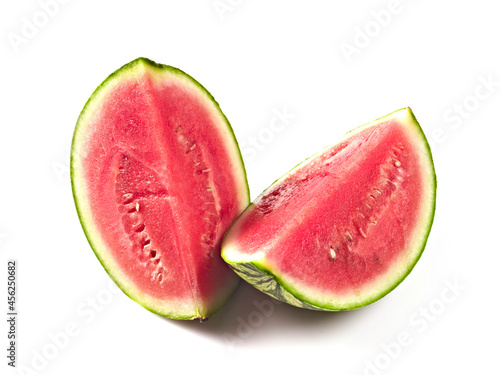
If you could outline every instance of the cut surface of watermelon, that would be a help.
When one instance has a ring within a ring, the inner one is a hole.
[[[175,319],[204,319],[219,310],[237,288],[239,279],[221,259],[220,244],[223,235],[231,223],[248,204],[249,198],[245,172],[239,149],[228,121],[211,95],[195,80],[176,68],[155,63],[140,57],[119,69],[105,80],[90,97],[78,120],[73,139],[71,165],[72,186],[77,210],[86,235],[97,257],[110,276],[127,295],[151,311]]]
[[[259,289],[276,298],[297,306],[311,309],[334,310],[354,309],[374,302],[392,290],[409,274],[421,255],[428,237],[434,216],[436,181],[430,149],[423,133],[411,110],[405,108],[349,132],[340,142],[327,148],[300,164],[265,190],[244,212],[231,227],[223,241],[222,257],[240,276]]]

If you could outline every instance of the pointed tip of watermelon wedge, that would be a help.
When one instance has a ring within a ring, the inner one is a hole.
[[[317,310],[348,310],[362,307],[380,299],[401,283],[414,267],[421,256],[426,244],[434,218],[436,195],[436,177],[430,148],[423,132],[411,109],[406,107],[348,132],[341,140],[298,165],[263,192],[240,216],[227,232],[222,245],[222,257],[243,279],[269,295],[295,306]]]

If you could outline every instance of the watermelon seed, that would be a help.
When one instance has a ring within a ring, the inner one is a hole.
[[[374,191],[380,195],[382,195],[381,191],[377,189],[374,189]]]
[[[394,164],[396,167],[400,167],[401,166],[401,162],[400,161],[396,159],[394,163]]]
[[[212,186],[208,186],[207,191],[212,191],[213,189],[213,187]]]
[[[194,150],[196,148],[196,144],[194,142],[193,144],[189,149],[187,152]]]
[[[135,205],[135,210],[138,211],[139,211],[140,207],[139,203],[137,201]]]
[[[361,227],[358,228],[360,233],[363,238],[366,238],[367,237],[365,233],[363,231]]]
[[[388,182],[395,186],[396,186],[395,182],[389,179],[386,179]]]
[[[363,219],[365,219],[365,216],[361,213],[359,213],[359,216]]]
[[[127,204],[131,202],[132,202],[133,198],[133,194],[131,193],[126,193],[122,196],[123,202],[123,204]]]
[[[332,260],[335,260],[336,258],[336,254],[335,250],[331,247],[330,248],[330,255]]]
[[[156,256],[156,251],[155,250],[151,250],[150,252],[150,256],[151,258],[155,258]]]
[[[349,232],[347,231],[346,230],[346,234],[350,243],[351,241],[352,243],[353,239]]]
[[[373,195],[369,195],[370,198],[371,196],[372,200],[376,201],[376,199]]]
[[[177,134],[181,129],[181,128],[179,125],[175,131]]]
[[[144,247],[150,244],[151,241],[147,232],[143,231],[139,236],[138,241],[139,243],[143,248],[144,251]]]
[[[207,169],[201,170],[201,173],[207,173],[211,171],[211,169],[209,168]]]
[[[151,274],[151,280],[161,282],[163,278],[163,274],[164,270],[163,266],[159,257],[154,258],[150,258],[151,264],[155,265],[154,266],[154,269]],[[154,253],[156,257],[156,252],[156,251],[152,249],[151,253],[155,252]]]
[[[373,225],[376,225],[377,223],[377,221],[372,217],[370,217],[370,220]]]
[[[369,204],[365,203],[365,205],[370,211],[372,208]]]
[[[329,158],[323,162],[325,165],[328,165],[334,160],[335,156],[335,155]]]
[[[136,232],[140,232],[144,231],[145,227],[145,223],[143,223],[139,224],[136,228],[135,226],[135,230]]]

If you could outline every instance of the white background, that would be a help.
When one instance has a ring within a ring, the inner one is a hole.
[[[499,179],[500,23],[494,1],[409,1],[212,1],[61,1],[44,10],[43,1],[3,1],[0,7],[0,93],[1,123],[0,310],[7,320],[7,258],[18,260],[18,370],[7,367],[7,323],[0,330],[0,373],[25,374],[247,373],[264,372],[346,374],[498,373],[499,326]],[[91,251],[78,221],[70,189],[69,150],[74,124],[87,98],[107,75],[140,55],[177,67],[192,75],[212,93],[231,122],[244,154],[252,198],[293,166],[351,129],[405,106],[411,107],[431,142],[438,179],[438,198],[435,222],[424,255],[408,278],[387,297],[361,310],[339,313],[321,313],[280,305],[265,317],[255,305],[271,299],[245,284],[222,311],[206,323],[170,321],[150,313],[120,293],[112,293],[108,277]],[[272,131],[269,124],[278,111],[290,114],[281,131]],[[252,137],[257,137],[259,148],[250,144]],[[64,340],[66,329],[73,335]]]

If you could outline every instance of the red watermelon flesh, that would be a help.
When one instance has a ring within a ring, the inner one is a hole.
[[[257,198],[232,226],[223,243],[223,258],[245,279],[260,289],[277,298],[301,307],[337,310],[356,308],[377,300],[395,287],[411,271],[421,254],[431,227],[435,201],[435,175],[429,148],[422,132],[410,109],[406,108],[350,132],[338,143],[327,148],[298,166],[273,184]]]
[[[103,266],[125,293],[148,309],[162,315],[178,319],[203,319],[218,310],[235,290],[239,279],[220,258],[220,244],[223,235],[231,223],[248,204],[248,189],[240,153],[230,126],[211,95],[191,77],[176,69],[141,58],[126,65],[109,77],[92,95],[81,114],[74,135],[72,155],[72,180],[75,200],[82,225],[93,249]]]

